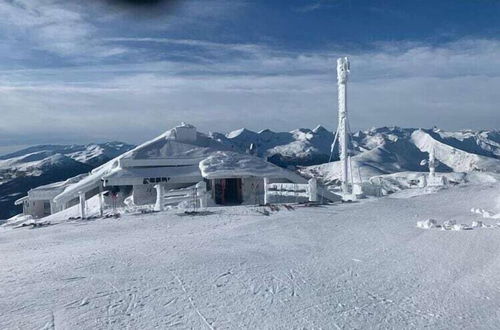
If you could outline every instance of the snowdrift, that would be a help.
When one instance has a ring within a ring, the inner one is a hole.
[[[260,158],[248,155],[232,152],[216,152],[199,163],[199,167],[203,177],[209,179],[251,176],[263,176],[271,178],[278,177],[286,177],[286,171],[279,167],[263,160]]]

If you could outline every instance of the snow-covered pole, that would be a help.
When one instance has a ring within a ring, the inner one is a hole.
[[[434,177],[435,175],[435,169],[436,163],[435,156],[434,147],[431,147],[431,149],[429,153],[429,175],[430,177]]]
[[[337,59],[337,68],[338,90],[338,129],[339,153],[341,164],[341,183],[342,192],[349,193],[348,176],[348,140],[347,117],[347,99],[346,95],[348,75],[350,69],[347,57]]]
[[[80,215],[81,219],[85,219],[86,215],[86,206],[85,193],[81,192],[79,192],[80,211]]]
[[[269,203],[268,196],[268,188],[269,180],[266,176],[264,179],[264,205],[267,205]]]
[[[103,186],[101,181],[101,184],[99,186],[99,206],[100,216],[103,217],[104,213],[104,209],[103,192]]]
[[[156,203],[154,209],[156,211],[163,211],[164,209],[164,187],[161,183],[154,186],[157,192],[157,196]]]
[[[199,199],[200,208],[204,210],[207,206],[207,187],[206,182],[202,181],[200,181],[196,186],[197,196]]]
[[[318,190],[317,181],[315,178],[311,178],[308,182],[309,197],[309,201],[312,202],[317,202],[318,200]]]

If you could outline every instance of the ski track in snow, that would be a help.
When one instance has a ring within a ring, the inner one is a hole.
[[[16,229],[0,232],[0,293],[0,329],[134,329],[165,328],[192,329],[248,329],[281,328],[285,329],[406,328],[497,328],[500,323],[500,230],[443,231],[421,230],[415,227],[416,221],[431,218],[442,222],[451,218],[462,224],[478,220],[491,224],[496,222],[470,210],[476,208],[498,212],[499,184],[461,186],[410,198],[387,198],[312,208],[296,207],[294,212],[283,209],[268,216],[259,215],[254,207],[235,207],[215,209],[213,214],[200,217],[181,217],[172,212],[91,221],[68,222],[37,229]]]

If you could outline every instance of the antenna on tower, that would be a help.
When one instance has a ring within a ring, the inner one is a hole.
[[[339,150],[339,154],[341,169],[341,189],[345,198],[357,198],[363,196],[362,180],[359,168],[357,168],[358,174],[358,182],[354,183],[353,173],[353,169],[351,165],[351,156],[349,150],[349,137],[350,131],[347,113],[347,83],[350,71],[350,64],[347,57],[337,58],[337,72],[338,94],[338,126],[331,148],[331,152],[329,162],[330,164],[335,146],[338,140]]]
[[[348,75],[350,72],[350,64],[347,57],[337,58],[337,71],[338,93],[338,121],[337,136],[339,143],[339,154],[341,165],[341,188],[343,193],[349,194],[352,183],[348,172],[349,170],[349,154],[348,147],[349,141],[347,115],[347,87]]]

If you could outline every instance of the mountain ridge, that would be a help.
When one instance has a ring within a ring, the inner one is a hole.
[[[351,135],[350,151],[353,166],[362,178],[404,171],[427,171],[427,166],[421,162],[427,158],[432,147],[439,162],[437,172],[490,171],[500,173],[500,130],[474,130],[447,131],[436,129],[403,128],[395,126],[374,128],[358,131]],[[0,219],[8,217],[20,211],[19,207],[14,207],[13,202],[24,195],[30,189],[84,173],[133,148],[135,146],[121,142],[113,141],[108,143],[80,145],[38,145],[0,156]],[[314,176],[326,183],[337,183],[340,173],[337,145],[331,154],[331,144],[334,138],[334,133],[319,125],[313,129],[300,128],[285,132],[277,132],[267,129],[257,132],[244,128],[225,133],[208,133],[208,137],[238,152],[250,152],[250,145],[254,146],[252,153],[282,167],[297,169],[303,176]]]
[[[75,144],[67,145],[59,145],[49,144],[33,146],[4,155],[0,156],[0,219],[9,217],[18,213],[22,210],[21,206],[15,206],[14,201],[23,196],[30,190],[39,186],[64,180],[77,175],[90,172],[94,168],[131,149],[134,146],[121,142],[114,141],[105,143],[80,145]]]

